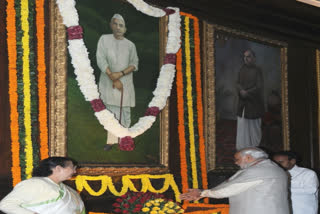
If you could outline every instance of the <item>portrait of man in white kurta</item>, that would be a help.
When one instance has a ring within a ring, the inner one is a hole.
[[[120,14],[115,14],[112,18],[110,24],[113,34],[103,34],[98,41],[96,55],[97,63],[100,70],[99,88],[100,96],[107,109],[112,112],[119,121],[124,127],[129,127],[131,123],[131,108],[135,106],[135,90],[133,80],[133,71],[138,71],[138,57],[135,44],[124,37],[126,30],[125,21]],[[107,141],[104,150],[108,151],[108,150],[112,149],[112,145],[118,143],[118,138],[112,133],[108,131]]]

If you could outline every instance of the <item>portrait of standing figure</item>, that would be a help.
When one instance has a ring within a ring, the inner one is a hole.
[[[205,45],[213,52],[206,55],[205,74],[204,80],[207,99],[206,104],[206,134],[208,141],[207,145],[209,164],[209,169],[234,169],[233,158],[233,153],[243,148],[258,146],[270,151],[276,151],[288,146],[287,94],[286,59],[286,52],[285,43],[261,37],[255,35],[232,30],[218,25],[207,25],[205,29],[207,37],[205,37]],[[217,154],[211,158],[210,153]]]
[[[156,87],[160,65],[160,56],[164,49],[165,29],[165,23],[160,22],[159,18],[146,15],[142,13],[126,1],[116,0],[103,1],[99,0],[77,0],[76,7],[79,14],[79,23],[83,28],[83,39],[87,49],[100,98],[106,107],[125,128],[133,127],[144,114],[153,96],[153,92]],[[161,161],[162,143],[168,142],[165,133],[166,128],[160,129],[165,123],[166,117],[156,120],[153,126],[142,134],[134,138],[135,149],[129,153],[120,150],[115,130],[107,130],[97,119],[90,103],[86,101],[79,87],[72,63],[68,56],[67,101],[67,134],[66,151],[68,156],[78,160],[83,165],[97,166],[101,167],[114,166],[140,165],[142,166],[159,165]]]
[[[135,91],[133,81],[133,71],[138,71],[138,56],[134,43],[125,38],[124,35],[126,31],[125,21],[120,14],[114,14],[110,22],[110,27],[112,30],[113,34],[105,34],[100,37],[97,46],[96,57],[98,66],[101,70],[99,84],[99,88],[100,96],[107,109],[115,115],[115,116],[124,127],[129,127],[131,123],[131,114],[130,109],[135,106]],[[108,132],[107,140],[103,150],[109,151],[113,145],[118,143],[118,138],[113,133]]]
[[[263,117],[264,113],[263,75],[261,70],[255,63],[256,57],[254,52],[249,49],[244,52],[244,63],[239,71],[236,85],[238,93],[237,121],[236,149],[239,150],[248,147],[254,147],[259,146],[261,139],[262,135],[261,124],[261,118]]]

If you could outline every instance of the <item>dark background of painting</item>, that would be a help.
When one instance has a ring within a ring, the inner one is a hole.
[[[159,19],[145,15],[137,10],[131,4],[121,1],[79,0],[75,2],[78,11],[80,23],[84,30],[84,41],[86,45],[97,82],[100,75],[100,71],[96,62],[96,49],[98,40],[102,34],[108,34],[112,33],[109,24],[112,17],[115,13],[121,14],[125,21],[127,30],[125,37],[134,43],[136,46],[139,59],[139,70],[134,73],[134,82],[136,94],[136,107],[131,108],[131,113],[132,125],[138,121],[139,117],[143,116],[148,104],[153,96],[151,92],[155,89],[157,79],[159,72]],[[103,147],[106,141],[107,133],[97,120],[89,103],[84,100],[76,81],[72,66],[69,58],[68,69],[68,135],[67,140],[68,144],[67,151],[69,156],[74,158],[80,162],[91,163],[136,164],[146,164],[151,165],[159,163],[159,121],[156,122],[151,129],[134,139],[136,144],[136,149],[131,152],[124,152],[119,150],[115,145],[111,151],[104,151]]]
[[[245,38],[240,38],[233,35],[229,35],[222,32],[217,32],[215,36],[215,45],[214,49],[215,57],[215,67],[216,117],[216,155],[216,168],[234,166],[233,161],[233,155],[236,150],[235,146],[237,126],[237,112],[238,96],[236,88],[236,84],[239,70],[243,64],[243,53],[250,48],[256,54],[256,65],[261,68],[263,74],[264,86],[264,91],[265,115],[261,118],[262,122],[262,140],[260,145],[274,152],[283,149],[282,134],[281,107],[281,72],[280,49],[281,48],[249,40]]]

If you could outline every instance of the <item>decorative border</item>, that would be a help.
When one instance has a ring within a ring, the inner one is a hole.
[[[289,147],[289,128],[288,105],[288,88],[287,65],[287,44],[283,42],[266,38],[249,33],[243,32],[214,24],[210,24],[204,21],[203,26],[203,35],[204,75],[204,96],[207,98],[204,100],[205,130],[205,135],[207,140],[206,145],[207,161],[208,159],[207,166],[208,170],[227,170],[229,169],[222,168],[217,169],[215,161],[216,153],[216,147],[215,145],[216,135],[215,94],[215,72],[214,41],[214,35],[216,30],[223,31],[234,35],[243,37],[249,39],[267,43],[280,47],[281,67],[281,90],[282,94],[281,98],[282,102],[282,111],[283,137],[283,149],[288,151]]]
[[[50,48],[50,62],[49,77],[50,81],[49,92],[49,110],[50,114],[49,119],[49,127],[50,156],[66,156],[67,152],[67,134],[66,130],[67,124],[67,118],[66,114],[67,110],[67,104],[66,100],[67,96],[67,45],[66,30],[61,16],[57,6],[54,0],[50,0]],[[80,168],[78,172],[85,175],[94,175],[109,174],[114,176],[130,174],[157,173],[168,173],[169,131],[169,103],[167,100],[167,104],[160,113],[160,166],[156,167],[145,167],[141,166],[137,167],[113,165],[89,165],[87,164]],[[160,40],[160,63],[164,62],[163,61],[165,50],[164,48],[167,40],[166,35],[168,30],[166,26],[169,18],[165,17],[160,19],[159,30],[161,35]]]
[[[66,85],[67,77],[67,63],[66,32],[65,28],[62,22],[62,18],[59,12],[54,0],[50,0],[49,4],[50,12],[50,54],[49,77],[49,113],[50,111],[49,120],[49,150],[50,156],[66,156],[66,140],[67,134],[66,129],[67,125],[66,112],[66,99],[67,89]]]
[[[146,192],[148,191],[154,193],[165,193],[170,187],[173,191],[175,196],[175,201],[181,202],[179,198],[180,192],[172,174],[151,175],[149,174],[141,174],[137,175],[125,175],[121,177],[122,182],[122,186],[120,191],[117,190],[113,182],[111,177],[105,175],[95,176],[77,176],[75,179],[76,188],[80,193],[84,188],[91,196],[100,196],[108,190],[115,196],[121,196],[125,194],[129,191],[140,192]],[[164,179],[162,188],[157,189],[154,188],[150,181],[155,179]],[[101,188],[96,191],[92,189],[87,181],[97,181],[101,182]],[[137,189],[132,181],[137,179],[141,181],[141,185],[140,190]]]

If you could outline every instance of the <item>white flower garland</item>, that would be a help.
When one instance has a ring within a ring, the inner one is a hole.
[[[96,99],[100,99],[98,89],[88,55],[87,49],[84,43],[83,39],[74,39],[68,40],[69,44],[68,47],[71,58],[71,63],[73,64],[76,76],[80,89],[84,96],[86,101],[92,101]],[[106,130],[121,138],[128,136],[133,138],[143,133],[150,128],[157,118],[154,116],[144,116],[139,118],[138,122],[129,128],[124,128],[109,110],[105,109],[95,113],[95,115]],[[161,68],[156,88],[153,92],[154,96],[148,106],[151,107],[158,107],[160,111],[165,107],[167,98],[170,96],[172,85],[175,74],[175,65],[171,64],[164,64]],[[168,31],[168,38],[166,48],[166,54],[176,54],[180,47],[180,16],[178,8],[168,8],[175,12],[169,16]],[[74,0],[57,0],[58,7],[63,18],[63,22],[66,27],[79,26],[79,17],[76,9]],[[159,17],[165,16],[166,12],[160,9],[151,6],[147,4],[142,0],[126,0],[130,3],[138,10],[150,16]]]

